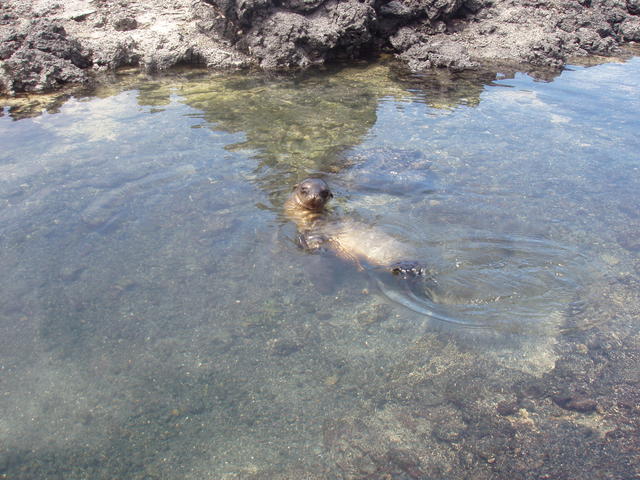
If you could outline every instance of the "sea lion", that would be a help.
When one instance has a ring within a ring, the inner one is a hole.
[[[327,211],[326,206],[333,195],[325,180],[317,178],[307,178],[295,186],[284,207],[285,215],[296,224],[298,231],[298,242],[301,247],[309,251],[327,250],[355,264],[361,271],[366,266],[381,267],[399,275],[406,276],[423,275],[426,269],[417,262],[406,260],[412,257],[403,243],[379,229],[354,220],[334,217]]]

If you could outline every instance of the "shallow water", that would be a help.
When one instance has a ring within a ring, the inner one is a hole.
[[[0,475],[11,479],[58,478],[204,479],[271,478],[506,478],[570,477],[588,469],[595,478],[632,478],[640,464],[627,441],[638,424],[637,412],[619,406],[637,380],[640,245],[637,234],[640,223],[640,58],[628,62],[569,68],[546,83],[523,74],[456,76],[439,73],[410,77],[382,63],[290,77],[192,73],[149,79],[126,74],[95,91],[52,101],[45,111],[27,101],[5,108],[0,119],[0,266],[0,370]],[[323,176],[334,189],[333,213],[379,230],[403,243],[430,272],[426,277],[406,281],[374,267],[362,271],[331,256],[308,254],[295,247],[295,228],[280,213],[292,185],[309,174]],[[577,394],[599,408],[569,408],[557,396]],[[590,460],[568,448],[572,442],[592,448]]]

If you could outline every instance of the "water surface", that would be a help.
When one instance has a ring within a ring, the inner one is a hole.
[[[0,121],[0,288],[0,474],[13,479],[56,478],[204,479],[291,478],[567,478],[589,470],[594,478],[631,478],[638,474],[636,393],[638,364],[640,152],[640,60],[568,69],[546,82],[524,75],[406,75],[382,63],[288,77],[190,72],[155,79],[124,74],[107,86],[29,109],[30,99],[3,109]],[[333,212],[380,230],[406,244],[429,269],[430,276],[408,283],[375,268],[363,271],[330,256],[308,254],[295,246],[295,229],[280,212],[293,184],[309,175],[323,176],[334,189]]]

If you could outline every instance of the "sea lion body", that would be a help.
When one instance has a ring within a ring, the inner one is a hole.
[[[350,220],[345,220],[328,224],[321,230],[328,240],[331,250],[341,257],[353,261],[358,265],[367,264],[374,266],[389,267],[393,265],[401,259],[406,257],[404,245],[394,238],[378,229],[369,226],[363,223]]]
[[[326,209],[326,204],[333,196],[326,182],[320,179],[310,178],[298,184],[285,204],[285,214],[297,225],[300,243],[303,248],[310,250],[326,249],[334,253],[339,257],[351,261],[361,270],[366,265],[385,268],[395,273],[421,273],[421,268],[417,263],[404,261],[410,256],[405,245],[395,238],[379,229],[351,219],[334,218]]]

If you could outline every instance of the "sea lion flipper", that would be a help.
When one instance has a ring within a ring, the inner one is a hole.
[[[424,276],[428,274],[428,269],[423,265],[416,261],[408,261],[399,261],[395,262],[390,266],[390,270],[394,275],[398,275],[404,278],[420,276]]]
[[[313,252],[326,250],[326,244],[330,239],[325,235],[321,234],[308,230],[306,231],[300,232],[297,236],[296,242],[299,247],[305,250]]]

